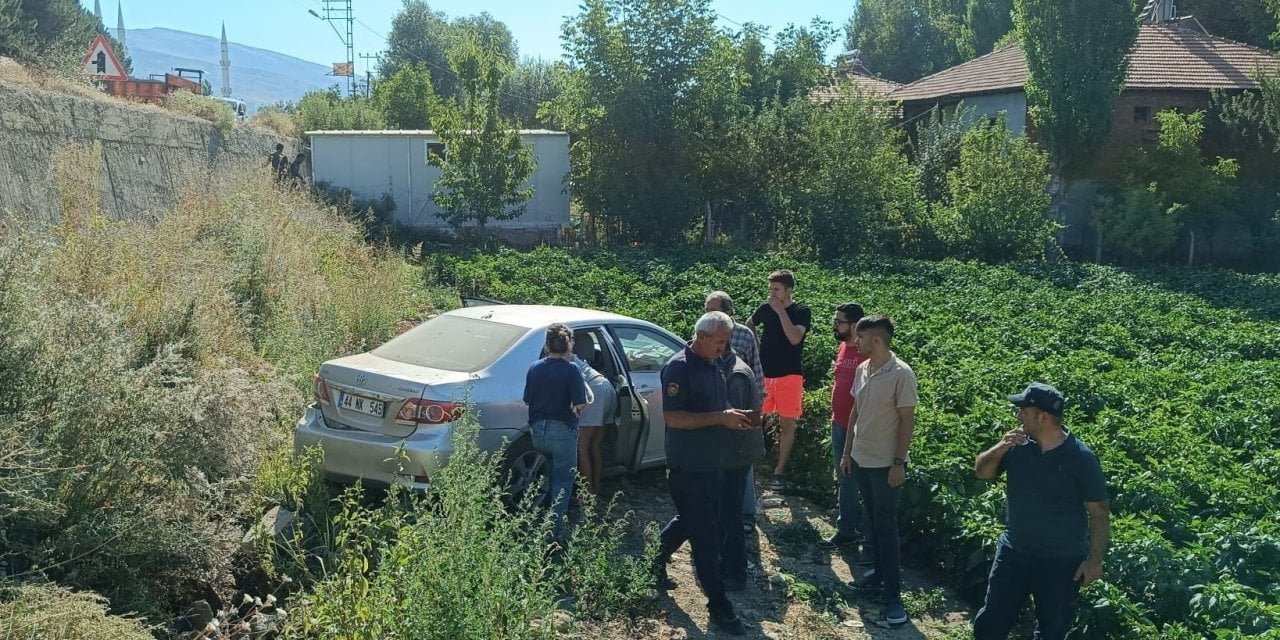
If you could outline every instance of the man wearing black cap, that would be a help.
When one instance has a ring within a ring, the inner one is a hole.
[[[1037,640],[1063,639],[1071,626],[1079,588],[1101,577],[1109,536],[1109,500],[1099,461],[1089,448],[1063,426],[1064,397],[1057,389],[1042,383],[1032,383],[1021,393],[1010,397],[1022,426],[1005,434],[1001,441],[977,456],[975,470],[977,477],[990,481],[1007,471],[1007,530],[998,540],[996,557],[991,567],[985,603],[974,620],[975,640],[1006,639],[1029,595],[1034,597]]]

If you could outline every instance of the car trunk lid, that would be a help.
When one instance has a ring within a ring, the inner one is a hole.
[[[327,403],[321,399],[321,412],[329,426],[340,429],[356,429],[400,437],[407,436],[422,423],[440,424],[452,421],[460,404],[452,402],[454,386],[469,379],[469,373],[429,368],[395,361],[366,353],[325,362],[320,368],[318,386],[322,383],[327,391]]]

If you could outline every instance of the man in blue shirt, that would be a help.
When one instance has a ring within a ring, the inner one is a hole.
[[[1060,640],[1066,636],[1073,618],[1079,589],[1100,577],[1109,540],[1109,503],[1106,485],[1097,456],[1063,426],[1064,397],[1057,389],[1043,383],[1034,383],[1010,399],[1017,408],[1021,428],[1007,432],[1000,442],[976,456],[975,471],[979,478],[990,481],[1007,472],[1007,531],[999,537],[996,556],[990,571],[985,603],[974,620],[975,640],[1006,639],[1029,595],[1035,600],[1036,640]]]
[[[696,576],[707,598],[711,626],[731,635],[745,635],[745,627],[727,596],[722,561],[732,566],[744,566],[741,545],[725,546],[724,526],[730,526],[741,502],[745,468],[735,461],[740,447],[738,432],[751,430],[753,421],[750,413],[730,407],[725,370],[715,364],[729,343],[733,322],[728,315],[718,311],[705,313],[696,323],[694,339],[682,351],[672,356],[661,372],[669,489],[677,514],[662,532],[659,581],[666,581],[664,560],[686,539],[690,542]],[[727,472],[726,463],[735,467]]]

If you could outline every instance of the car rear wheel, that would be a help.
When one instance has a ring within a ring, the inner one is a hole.
[[[534,448],[530,435],[525,435],[507,448],[502,474],[508,506],[513,507],[520,506],[528,495],[532,505],[541,507],[546,505],[549,488],[550,459],[545,453]]]

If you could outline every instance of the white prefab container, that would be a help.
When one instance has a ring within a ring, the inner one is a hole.
[[[427,150],[441,143],[435,132],[422,130],[390,131],[309,131],[313,180],[349,189],[361,198],[379,198],[388,193],[397,205],[393,216],[399,224],[416,228],[443,229],[449,226],[437,215],[441,210],[431,198],[434,184],[441,174],[441,170],[427,163]],[[545,130],[520,130],[520,136],[525,145],[532,147],[537,165],[527,184],[532,184],[534,191],[522,216],[510,220],[490,221],[487,228],[498,231],[549,233],[569,225],[569,137],[567,133]]]

